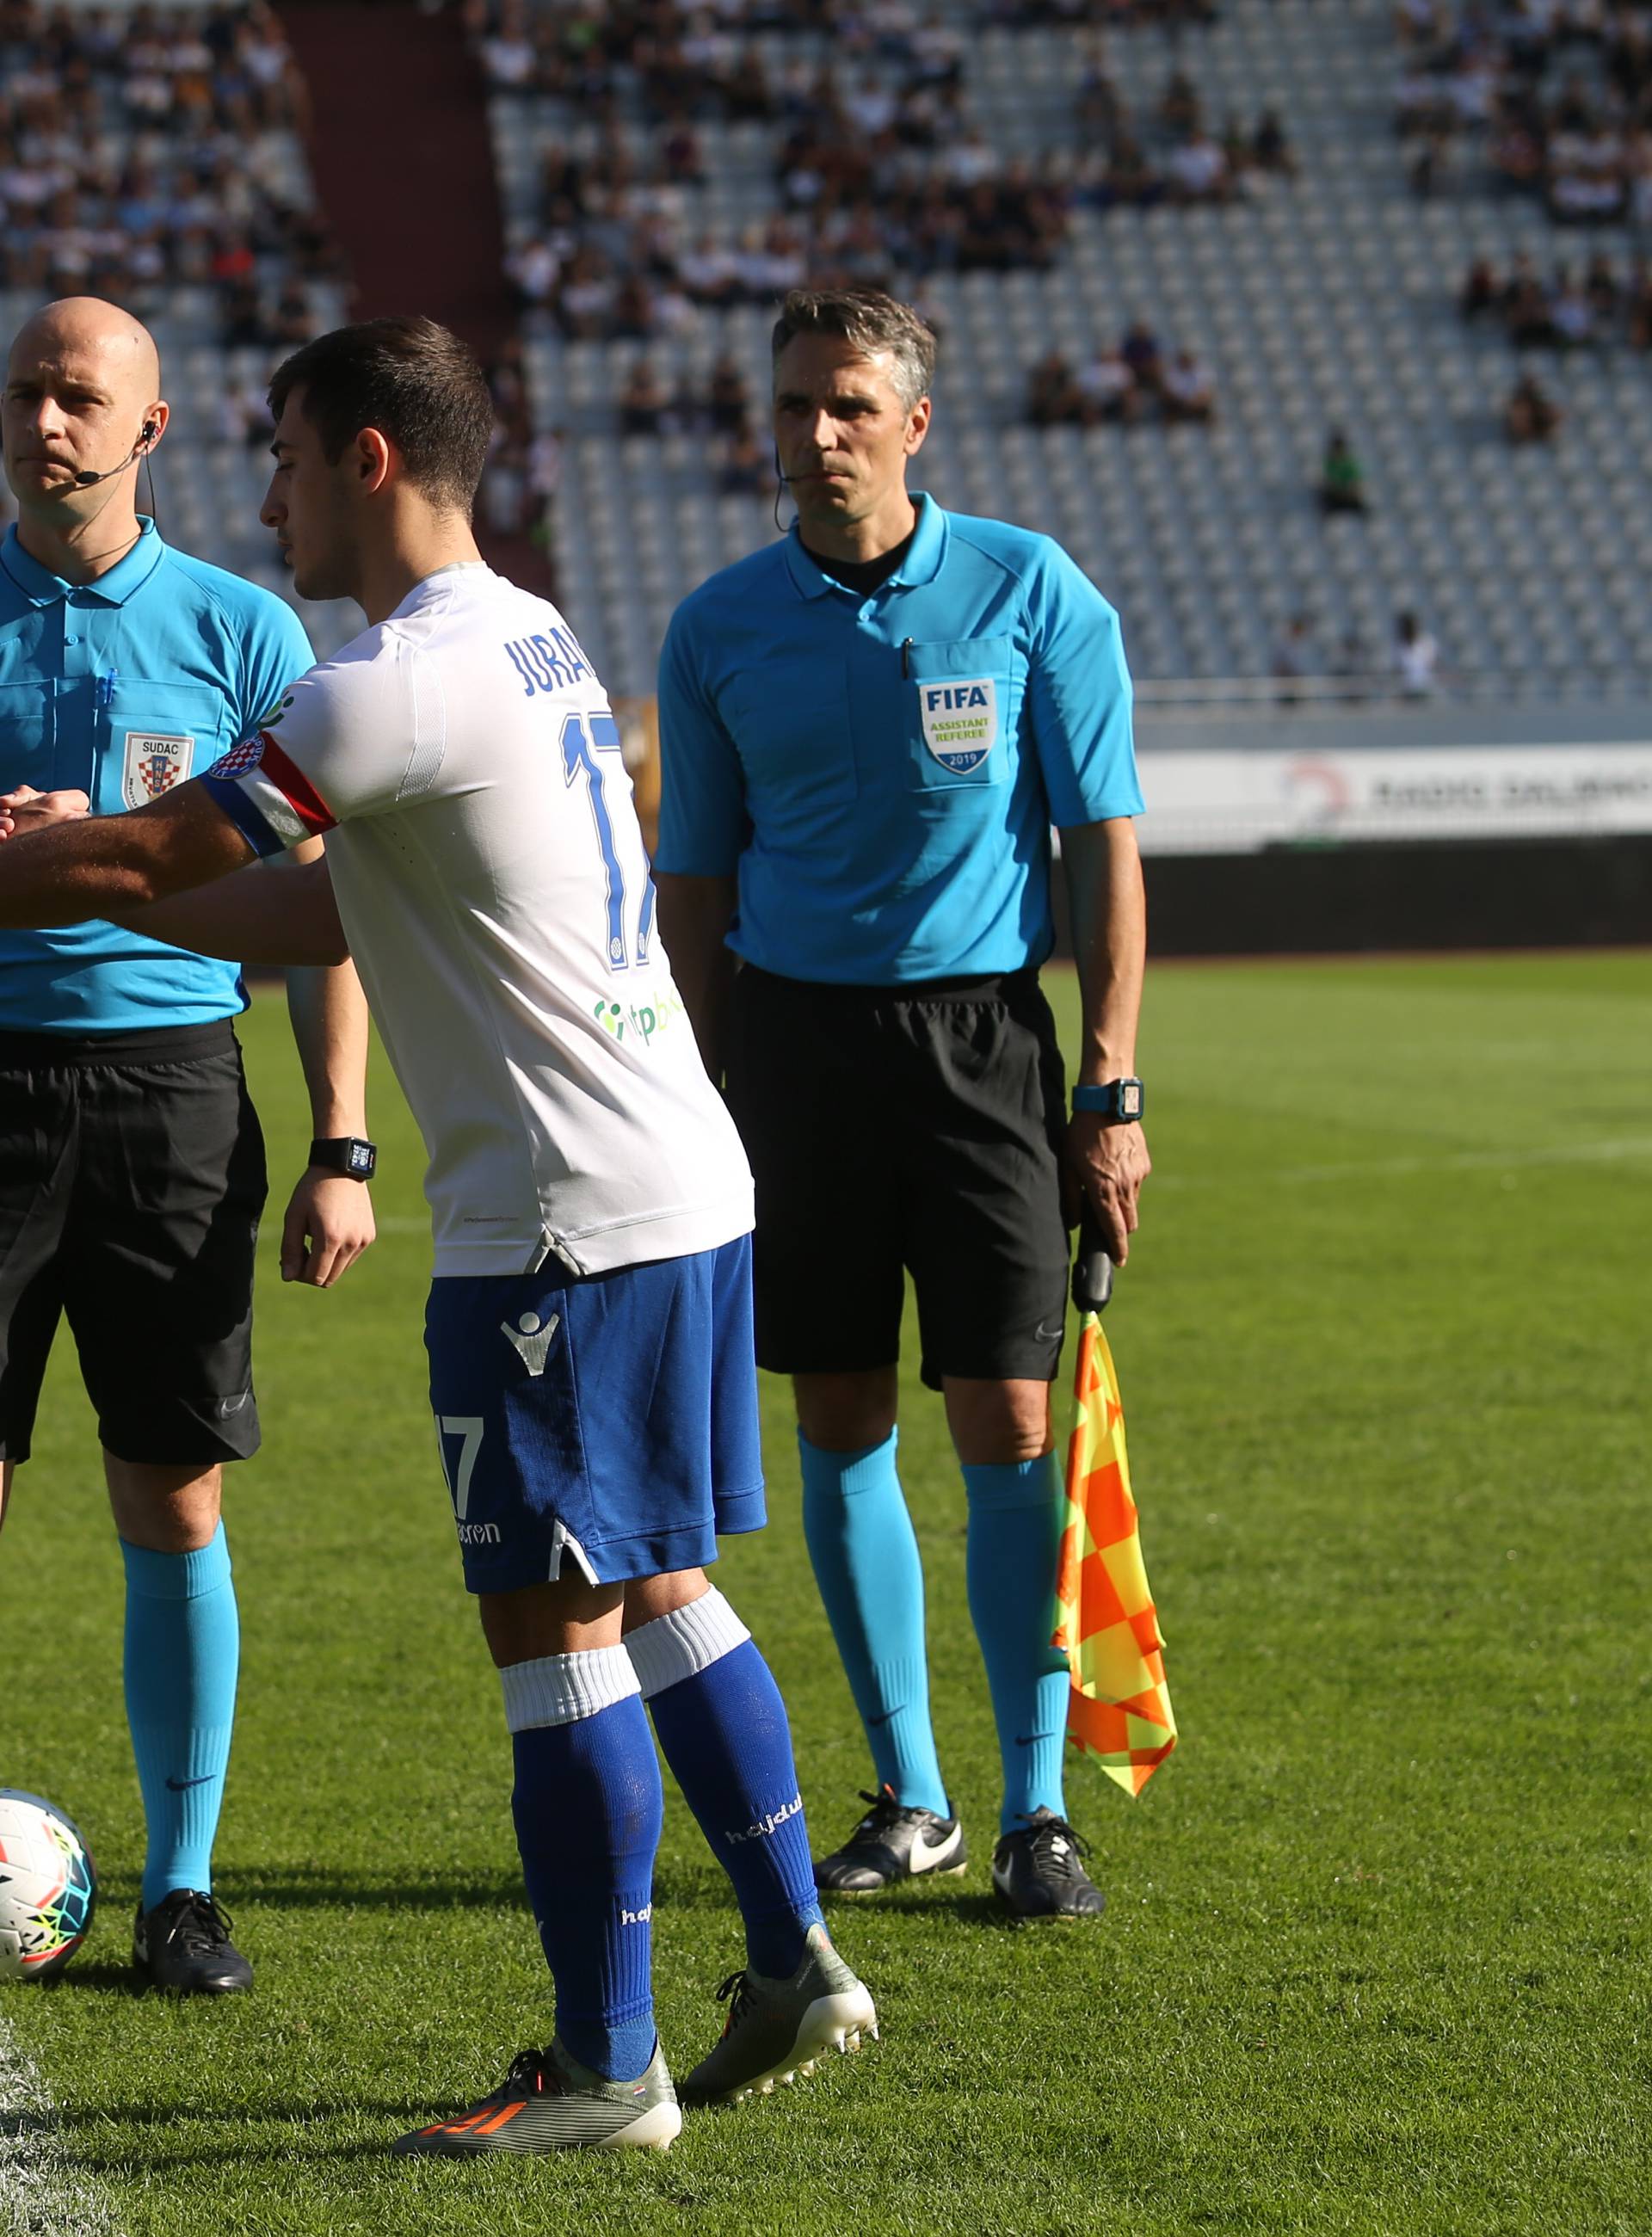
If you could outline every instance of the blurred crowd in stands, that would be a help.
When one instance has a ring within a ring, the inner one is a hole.
[[[1529,255],[1519,255],[1501,274],[1489,259],[1477,259],[1466,274],[1457,301],[1464,320],[1501,327],[1516,348],[1584,348],[1622,342],[1639,352],[1652,348],[1652,263],[1638,255],[1623,273],[1599,251],[1580,269],[1563,264],[1544,279]]]
[[[1149,120],[1131,116],[1107,66],[1106,47],[1095,43],[1075,99],[1080,140],[1088,154],[1080,161],[1074,188],[1101,208],[1230,201],[1245,195],[1263,175],[1294,178],[1298,163],[1280,117],[1270,109],[1250,124],[1231,115],[1218,129],[1206,115],[1204,97],[1185,69],[1173,70]]]
[[[1397,128],[1417,142],[1411,175],[1417,191],[1431,195],[1450,181],[1458,135],[1476,135],[1491,175],[1510,190],[1536,195],[1556,222],[1652,222],[1652,12],[1642,0],[1400,0],[1397,21],[1404,52],[1396,102]]]
[[[1137,320],[1117,345],[1100,349],[1093,359],[1076,367],[1062,354],[1054,352],[1031,368],[1028,381],[1027,417],[1034,426],[1120,424],[1135,426],[1153,419],[1166,424],[1210,423],[1216,414],[1215,381],[1211,370],[1187,348],[1169,352],[1147,324]]]
[[[529,537],[549,556],[554,505],[562,481],[565,443],[561,428],[536,426],[531,406],[523,340],[518,333],[506,340],[486,368],[496,418],[479,497],[478,512],[482,524],[497,537]]]
[[[209,287],[216,296],[224,344],[292,347],[314,332],[307,283],[338,275],[338,254],[319,214],[291,189],[290,135],[303,123],[303,89],[275,14],[261,1],[186,11],[142,6],[116,16],[89,9],[47,10],[29,0],[0,0],[0,285],[42,296],[94,292],[145,313],[175,285]]]
[[[1304,679],[1324,677],[1358,687],[1351,696],[1394,694],[1411,699],[1429,698],[1437,690],[1438,642],[1412,610],[1397,613],[1385,654],[1374,650],[1357,630],[1347,630],[1332,646],[1320,643],[1315,617],[1305,609],[1288,615],[1276,636],[1270,661],[1279,703],[1288,707],[1308,698],[1323,699],[1325,692],[1306,693],[1297,688]]]
[[[966,102],[968,34],[964,22],[909,0],[869,0],[834,11],[828,61],[812,42],[765,48],[755,32],[819,28],[819,15],[790,0],[724,0],[709,8],[660,0],[550,7],[530,0],[465,0],[471,34],[495,92],[552,99],[564,112],[542,153],[532,232],[512,249],[509,274],[525,311],[544,313],[568,338],[644,340],[684,332],[706,311],[771,300],[803,278],[910,289],[927,272],[1047,269],[1061,252],[1075,205],[1131,208],[1231,201],[1263,175],[1293,175],[1297,162],[1278,115],[1211,123],[1193,81],[1176,69],[1151,119],[1127,115],[1099,37],[1086,38],[1073,142],[1029,161],[994,147]],[[703,129],[738,123],[766,127],[771,142],[776,208],[734,236],[707,228],[697,204],[706,177]],[[1215,11],[1180,0],[1054,0],[1050,7],[998,7],[988,3],[982,22],[1077,23],[1091,30],[1208,22]]]

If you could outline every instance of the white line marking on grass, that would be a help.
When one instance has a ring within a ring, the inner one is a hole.
[[[1484,1151],[1325,1164],[1246,1172],[1241,1176],[1230,1168],[1213,1175],[1154,1175],[1150,1187],[1231,1187],[1236,1178],[1288,1183],[1339,1182],[1370,1178],[1415,1177],[1448,1171],[1506,1171],[1528,1168],[1621,1161],[1652,1157],[1652,1135],[1517,1150]]]
[[[95,2187],[66,2163],[59,2136],[56,2109],[38,2073],[17,2045],[6,2020],[0,2016],[0,2228],[10,2237],[120,2237],[117,2223]]]

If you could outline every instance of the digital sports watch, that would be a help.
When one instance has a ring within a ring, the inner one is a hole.
[[[1100,1116],[1106,1124],[1126,1124],[1141,1119],[1145,1107],[1145,1088],[1140,1077],[1129,1076],[1100,1085],[1075,1086],[1071,1099],[1074,1114],[1087,1113]]]
[[[376,1168],[377,1146],[370,1140],[362,1138],[348,1137],[312,1139],[308,1162],[312,1168],[318,1168],[365,1183],[372,1178]]]

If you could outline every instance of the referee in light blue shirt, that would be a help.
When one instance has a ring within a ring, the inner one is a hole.
[[[873,1805],[843,1848],[816,1864],[821,1886],[862,1893],[966,1863],[963,1831],[939,1768],[928,1713],[922,1569],[895,1466],[896,1363],[906,1270],[915,1283],[924,1382],[942,1391],[968,1490],[968,1587],[1001,1741],[1004,1791],[992,1879],[1020,1916],[1094,1916],[1102,1909],[1061,1794],[1067,1668],[1050,1644],[1062,1506],[1048,1403],[1062,1340],[1070,1220],[1087,1200],[1115,1262],[1124,1263],[1148,1165],[1133,1056],[1145,944],[1129,683],[1116,614],[1055,543],[1001,523],[948,514],[905,480],[929,425],[935,337],[911,309],[873,290],[790,294],[773,333],[776,453],[799,514],[790,537],[710,578],[677,609],[661,658],[663,797],[657,867],[664,937],[713,1076],[723,1076],[757,1178],[757,1316],[759,1363],[795,1380],[809,1551],[875,1761]],[[1072,1115],[1038,967],[1052,949],[1050,825],[1060,827],[1083,1000],[1083,1040]]]
[[[149,1837],[133,1953],[143,1978],[172,1992],[218,1994],[248,1988],[252,1974],[212,1897],[211,1858],[229,1750],[237,1675],[239,1620],[219,1508],[222,1465],[250,1455],[260,1441],[250,1360],[254,1243],[266,1192],[265,1154],[231,1021],[247,1005],[239,970],[108,921],[0,935],[0,1518],[30,1443],[45,1366],[61,1319],[68,1319],[95,1409],[127,1582],[124,1686]],[[73,297],[36,313],[11,343],[1,410],[5,471],[20,516],[0,544],[0,834],[17,845],[57,795],[84,795],[100,815],[140,808],[202,770],[255,726],[313,659],[298,619],[278,597],[169,548],[135,504],[138,464],[163,436],[169,418],[153,338],[116,305]],[[364,1131],[365,1006],[351,968],[294,973],[288,993],[319,1139],[287,1212],[282,1273],[325,1286],[373,1239],[367,1191],[327,1160]]]

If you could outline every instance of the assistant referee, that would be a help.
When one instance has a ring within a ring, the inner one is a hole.
[[[238,1666],[238,1611],[220,1513],[221,1465],[249,1456],[260,1441],[249,1358],[254,1245],[267,1187],[264,1148],[231,1021],[248,1002],[238,970],[109,921],[0,936],[0,1516],[30,1444],[43,1376],[60,1318],[68,1318],[94,1408],[127,1581],[124,1691],[149,1835],[133,1954],[143,1978],[172,1992],[218,1994],[248,1988],[252,1974],[212,1893],[211,1858],[230,1745]],[[140,807],[199,773],[252,729],[313,660],[302,626],[279,597],[169,548],[135,503],[137,472],[169,425],[153,337],[115,304],[72,297],[41,309],[12,342],[1,411],[5,472],[20,517],[0,543],[0,830],[27,829],[39,795],[87,797],[102,814]],[[292,974],[288,997],[319,1139],[287,1211],[282,1274],[325,1287],[373,1239],[367,1191],[348,1176],[351,1139],[365,1136],[366,1005],[350,966]]]
[[[1148,1165],[1134,1046],[1146,945],[1129,683],[1115,612],[1054,541],[1007,524],[949,514],[905,479],[929,427],[935,338],[914,311],[880,292],[854,289],[789,294],[773,333],[775,441],[798,517],[788,538],[710,578],[677,610],[660,663],[663,802],[657,863],[663,934],[710,1070],[725,1083],[756,1174],[758,1361],[794,1378],[809,1555],[873,1755],[876,1793],[846,1845],[816,1865],[821,1886],[862,1892],[965,1864],[964,1835],[938,1764],[929,1718],[922,1567],[896,1471],[896,1369],[906,1269],[915,1279],[925,1383],[942,1391],[968,1495],[968,1590],[999,1733],[1005,1788],[992,1879],[1021,1916],[1093,1915],[1102,1909],[1062,1798],[1066,1662],[1050,1646],[1062,1506],[1048,1402],[1062,1341],[1070,1221],[1087,1196],[1114,1261],[1124,1263]],[[1052,950],[1050,826],[1060,827],[1084,1010],[1073,1112],[1038,967]]]

